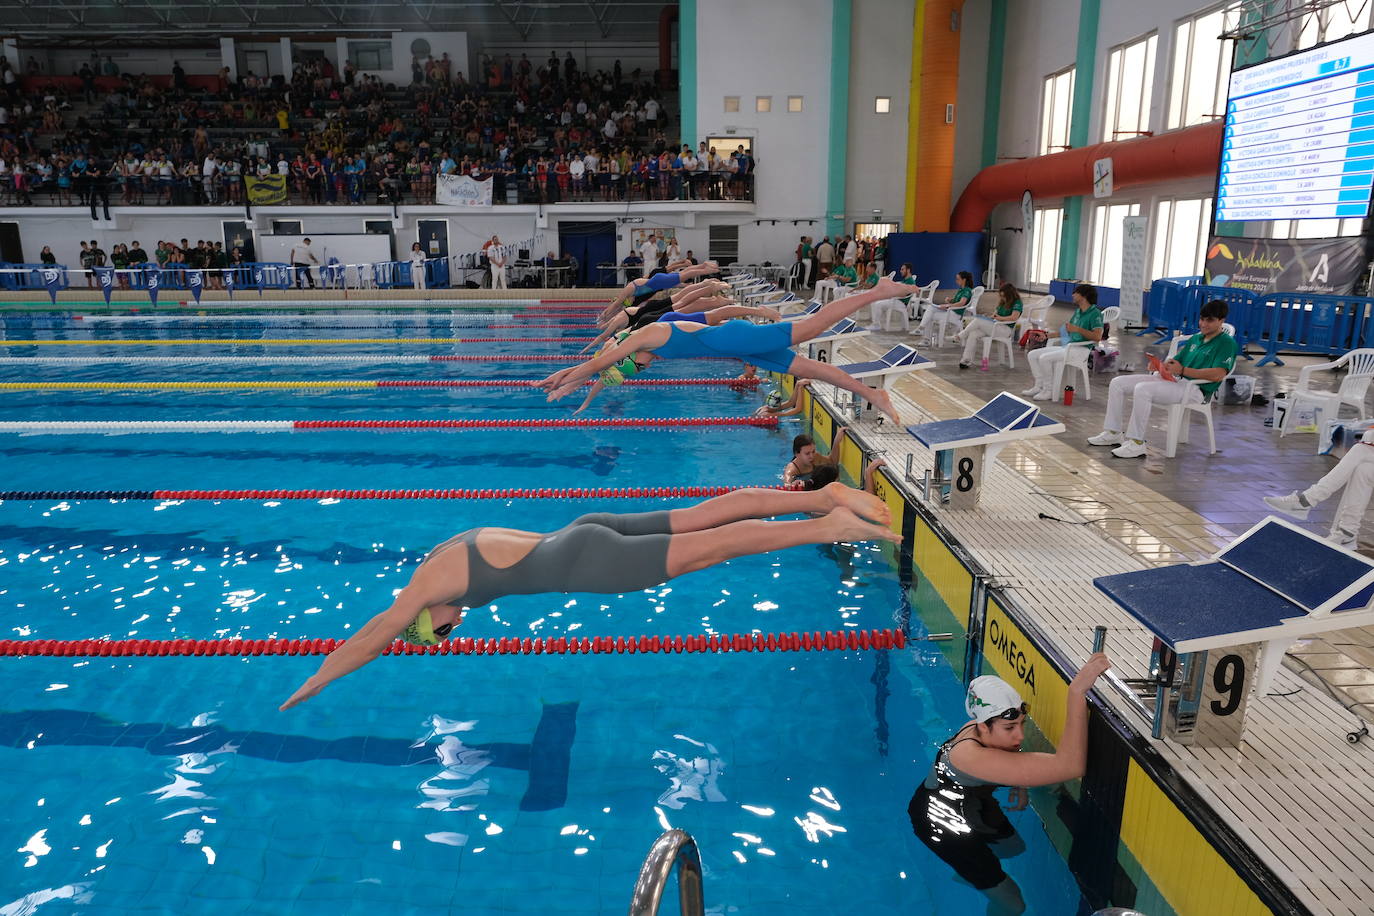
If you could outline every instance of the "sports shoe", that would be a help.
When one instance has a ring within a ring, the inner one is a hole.
[[[1354,551],[1358,549],[1358,536],[1340,529],[1333,529],[1328,536],[1328,540],[1334,542],[1337,546]]]
[[[967,370],[971,368],[970,364],[962,361],[959,365],[959,370]]]
[[[1104,430],[1100,433],[1087,439],[1088,444],[1095,446],[1117,446],[1124,443],[1125,439],[1122,433],[1118,432]]]
[[[1305,520],[1308,516],[1311,507],[1302,504],[1299,493],[1295,491],[1287,495],[1279,496],[1266,496],[1262,499],[1268,506],[1280,512],[1300,520]]]
[[[1032,396],[1034,401],[1050,401],[1054,399],[1054,395],[1052,391],[1048,389],[1042,389]]]
[[[1022,396],[1033,397],[1039,393],[1043,387],[1037,384],[1022,391]]]
[[[1112,451],[1112,455],[1118,458],[1127,459],[1142,457],[1146,456],[1147,450],[1144,442],[1137,442],[1133,440],[1128,440]]]

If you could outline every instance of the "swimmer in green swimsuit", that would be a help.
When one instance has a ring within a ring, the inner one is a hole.
[[[660,349],[659,356],[734,356],[767,369],[827,382],[869,401],[898,424],[902,423],[887,392],[862,383],[835,366],[790,353],[789,348],[816,338],[842,320],[870,303],[907,294],[910,287],[884,278],[871,290],[831,301],[820,310],[788,325],[751,326],[740,320],[713,327],[689,322],[659,322],[637,330],[620,343],[584,363],[555,372],[536,384],[548,392],[548,401],[557,401],[580,387],[583,380],[635,353],[637,363],[645,364],[644,355]],[[705,332],[695,343],[688,337]]]
[[[870,494],[836,483],[814,492],[792,492],[769,489],[742,489],[681,509],[627,515],[597,514],[584,516],[561,530],[546,534],[496,527],[472,528],[437,546],[419,566],[387,610],[375,616],[341,646],[336,648],[280,709],[285,710],[314,696],[330,683],[378,657],[399,636],[424,645],[436,643],[461,622],[465,608],[480,607],[504,595],[579,592],[615,594],[652,587],[664,581],[738,557],[801,545],[863,540],[902,541],[889,527],[891,514],[885,502]],[[812,513],[820,517],[790,521],[764,522],[767,517]]]

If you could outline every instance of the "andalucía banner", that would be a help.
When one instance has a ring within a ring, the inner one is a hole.
[[[249,177],[244,178],[249,204],[266,205],[283,204],[288,201],[287,192],[286,176],[280,175],[274,175],[263,178]]]
[[[1215,237],[1210,239],[1203,279],[1204,285],[1225,286],[1245,289],[1259,295],[1277,292],[1347,295],[1352,292],[1356,282],[1366,268],[1365,242],[1362,237],[1322,239],[1280,239]]]

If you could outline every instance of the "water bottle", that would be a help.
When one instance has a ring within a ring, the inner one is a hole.
[[[983,357],[981,361],[980,367],[980,371],[985,372],[989,371],[989,360],[987,357]]]
[[[1063,391],[1063,402],[1064,406],[1071,406],[1073,402],[1075,388],[1071,385],[1067,385]]]

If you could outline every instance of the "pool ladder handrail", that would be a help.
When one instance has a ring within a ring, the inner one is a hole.
[[[704,916],[703,880],[700,856],[694,839],[681,829],[669,829],[656,839],[644,861],[634,888],[628,916],[656,916],[669,877],[676,866],[679,892],[679,908],[682,916]]]

